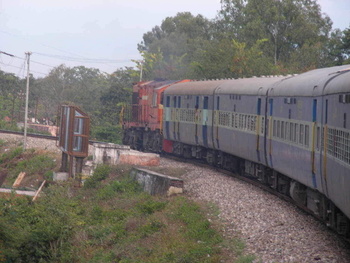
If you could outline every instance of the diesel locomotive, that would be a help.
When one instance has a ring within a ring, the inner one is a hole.
[[[183,80],[179,81],[158,81],[140,82],[133,87],[133,100],[125,112],[123,125],[124,131],[123,143],[139,150],[170,153],[187,158],[203,159],[212,165],[247,176],[253,177],[279,192],[289,196],[298,203],[306,207],[329,226],[344,236],[350,237],[350,95],[350,65],[339,66],[313,70],[299,75],[254,77],[250,78],[200,81]]]

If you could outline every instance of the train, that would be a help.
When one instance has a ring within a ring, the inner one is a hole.
[[[139,82],[133,86],[132,102],[125,110],[123,120],[123,143],[137,150],[168,153],[183,157],[203,160],[214,166],[253,178],[281,193],[287,195],[297,203],[305,207],[312,213],[341,235],[350,237],[350,65],[339,66],[312,70],[304,73],[285,76],[265,76],[233,79],[164,81],[165,80]]]

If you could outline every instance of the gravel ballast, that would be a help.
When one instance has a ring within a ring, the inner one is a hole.
[[[214,203],[220,210],[219,217],[224,224],[224,236],[240,236],[246,244],[245,254],[254,254],[257,258],[256,262],[324,262],[345,263],[350,261],[350,252],[349,245],[340,239],[337,235],[311,216],[303,212],[298,208],[263,190],[240,180],[223,174],[209,168],[205,168],[162,158],[160,166],[169,167],[184,168],[189,172],[182,176],[185,186],[185,193],[196,201],[204,201]]]

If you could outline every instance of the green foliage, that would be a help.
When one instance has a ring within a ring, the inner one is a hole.
[[[119,144],[121,144],[123,133],[122,127],[119,125],[113,125],[106,123],[105,125],[101,126],[92,126],[91,133],[91,137],[95,139],[94,140]]]
[[[117,193],[122,193],[131,194],[140,191],[140,187],[139,186],[136,182],[128,180],[124,179],[126,180],[117,181],[113,181],[106,185],[97,191],[99,192],[96,193],[96,197],[101,200],[107,200],[112,197]]]
[[[18,157],[23,153],[23,149],[22,147],[18,147],[18,148],[11,149],[7,152],[3,153],[0,157],[0,164],[7,163],[11,160]]]
[[[51,157],[44,155],[36,155],[32,158],[23,160],[18,162],[16,166],[16,169],[14,169],[15,173],[22,171],[26,171],[27,175],[31,175],[37,173],[41,173],[45,170],[50,170],[54,168],[55,167],[55,163]]]
[[[92,176],[87,179],[84,183],[84,187],[87,188],[95,188],[99,185],[101,181],[106,179],[111,171],[111,167],[107,165],[98,165],[95,170]]]
[[[142,214],[147,214],[149,215],[154,213],[157,211],[161,211],[166,206],[166,202],[161,202],[151,199],[149,199],[139,204],[137,207],[138,210],[141,211]]]
[[[177,205],[178,206],[175,214],[174,212],[174,217],[182,221],[187,225],[186,234],[190,237],[203,242],[220,242],[221,238],[215,231],[214,229],[210,228],[210,224],[208,220],[204,216],[204,215],[200,213],[200,208],[197,204],[186,201],[179,198]]]
[[[7,130],[16,131],[20,131],[20,130],[14,122],[8,122],[1,120],[0,121],[0,129]]]
[[[7,262],[146,262],[150,263],[173,262],[220,262],[223,256],[220,248],[223,244],[220,236],[212,227],[199,206],[183,197],[169,198],[151,196],[141,191],[137,183],[124,176],[132,168],[123,166],[114,168],[99,166],[94,175],[95,179],[99,183],[97,188],[85,188],[77,189],[69,183],[58,185],[52,185],[45,189],[45,194],[34,203],[28,198],[19,198],[14,195],[0,199],[0,260]]]
[[[73,211],[67,207],[62,207],[62,200],[58,199],[63,197],[61,194],[57,195],[53,194],[48,198],[43,198],[38,202],[34,204],[30,204],[28,199],[12,197],[8,199],[0,198],[1,207],[0,214],[1,236],[0,238],[4,245],[4,254],[7,262],[33,262],[54,261],[59,258],[63,258],[68,255],[72,256],[71,253],[71,246],[68,241],[71,234],[70,228],[75,224],[69,214]]]
[[[48,171],[46,172],[45,172],[44,176],[45,180],[52,181],[53,179],[53,171]]]

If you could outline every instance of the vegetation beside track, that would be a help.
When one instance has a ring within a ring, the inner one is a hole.
[[[223,238],[220,232],[220,225],[215,207],[205,204],[197,204],[183,196],[171,197],[150,196],[142,191],[137,184],[129,179],[130,166],[111,167],[107,166],[98,166],[91,178],[87,180],[83,188],[75,187],[76,183],[72,180],[61,184],[51,182],[44,190],[44,195],[33,203],[29,197],[7,196],[0,196],[0,262],[153,262],[232,262],[232,258],[228,258],[232,251],[236,251],[237,257],[237,262],[252,262],[252,257],[242,256],[243,246],[239,240],[228,240]],[[35,161],[37,159],[42,160],[41,153],[30,150],[23,153],[18,147],[5,151],[2,147],[1,165],[9,164],[14,171],[32,168],[32,175],[44,170],[43,163],[49,166],[54,163],[54,159],[48,156],[45,162]],[[32,163],[34,167],[24,165],[24,163]],[[184,169],[172,173],[184,173]]]

